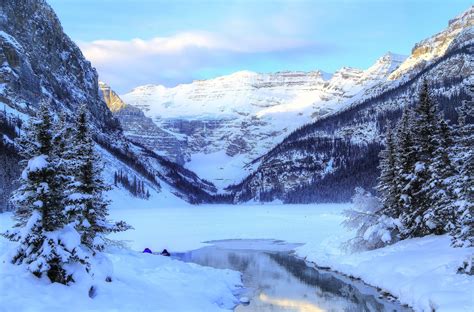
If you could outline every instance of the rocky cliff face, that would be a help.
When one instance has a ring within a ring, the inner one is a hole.
[[[146,181],[148,188],[157,192],[164,190],[190,201],[199,202],[203,200],[212,201],[213,186],[201,180],[193,173],[152,153],[144,147],[133,144],[124,135],[119,123],[107,106],[104,99],[108,102],[113,110],[124,109],[124,105],[119,99],[117,95],[104,85],[99,89],[97,72],[83,56],[80,50],[64,32],[57,17],[49,5],[44,0],[0,0],[0,106],[3,110],[0,114],[0,162],[7,165],[0,166],[0,210],[4,209],[13,184],[20,171],[15,163],[18,156],[15,152],[16,147],[13,139],[17,134],[22,122],[34,114],[40,102],[47,102],[53,113],[64,112],[71,121],[80,105],[86,105],[90,115],[90,124],[98,144],[97,149],[101,152],[106,163],[105,177],[111,181],[115,171],[120,170],[132,177]],[[129,115],[131,121],[137,110],[130,108]],[[140,111],[137,116],[144,116]],[[146,128],[146,124],[139,123]]]
[[[237,181],[243,177],[242,169],[245,164],[265,153],[297,127],[349,105],[356,98],[372,94],[372,89],[386,81],[388,76],[398,67],[405,58],[388,52],[367,70],[344,68],[331,75],[319,71],[309,72],[282,72],[270,74],[262,74],[246,71],[208,80],[199,81],[171,88],[149,85],[136,88],[121,98],[129,105],[140,108],[162,131],[144,132],[142,128],[128,124],[126,120],[121,119],[123,127],[127,129],[127,135],[169,158],[184,163],[204,177],[223,186]],[[202,165],[202,160],[208,157],[216,165],[212,170]]]
[[[105,83],[101,81],[99,81],[99,88],[102,94],[102,97],[110,111],[114,113],[125,108],[125,104],[119,96]]]
[[[40,101],[46,101],[56,110],[66,110],[72,113],[82,104],[87,105],[96,125],[103,129],[114,128],[117,124],[111,113],[100,99],[97,83],[97,72],[83,56],[80,50],[64,32],[56,15],[45,1],[19,0],[12,1],[0,0],[0,96],[11,108],[26,114],[31,114]]]
[[[468,29],[474,25],[474,6],[471,6],[469,9],[450,21],[447,28],[439,33],[416,44],[412,50],[411,56],[404,61],[396,71],[393,72],[389,77],[389,79],[393,80],[401,78],[404,75],[412,75],[421,70],[430,62],[444,55],[450,47],[454,41],[459,40],[461,33]]]
[[[179,164],[185,164],[183,147],[187,145],[185,138],[180,139],[166,131],[157,126],[150,117],[145,116],[144,112],[137,107],[130,105],[126,105],[120,97],[104,82],[99,81],[99,87],[103,98],[109,109],[120,122],[124,133],[129,140],[136,143],[152,149],[156,146],[162,147],[156,151],[158,154],[163,155]]]

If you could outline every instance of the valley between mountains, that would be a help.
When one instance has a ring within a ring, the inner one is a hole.
[[[41,0],[0,0],[0,312],[21,311],[288,311],[310,312],[329,311],[474,311],[474,8],[471,4],[436,33],[416,43],[407,56],[387,51],[366,68],[343,67],[330,73],[321,70],[260,72],[243,69],[224,76],[167,86],[149,83],[119,94],[85,56],[85,48],[69,37],[53,7],[64,8],[64,2]],[[75,10],[87,8],[91,23],[80,23],[81,28],[97,34],[105,30],[94,26],[93,19],[98,16],[108,22],[106,32],[119,23],[151,26],[136,16],[139,0],[117,7],[125,20],[99,10],[104,2],[67,1],[65,18],[75,20]],[[168,17],[185,26],[188,21],[179,13]],[[196,9],[194,1],[177,1],[178,5]],[[209,9],[229,8],[226,1]],[[158,6],[158,2],[142,0],[142,4]],[[144,49],[148,41],[133,39]],[[359,2],[370,10],[373,2]],[[251,4],[237,1],[247,11]],[[177,3],[169,2],[170,11]]]
[[[279,195],[262,196],[267,200],[289,200],[299,202],[318,201],[316,197],[312,199],[295,199],[292,193],[297,187],[318,189],[318,185],[335,175],[355,171],[356,177],[345,186],[353,188],[358,179],[365,188],[374,186],[376,171],[367,172],[360,158],[372,157],[381,147],[384,124],[381,119],[397,120],[404,105],[413,100],[423,80],[428,77],[435,87],[434,93],[443,110],[453,117],[449,102],[464,98],[462,90],[472,73],[473,13],[470,9],[449,22],[448,28],[416,44],[409,57],[388,52],[377,60],[366,70],[345,67],[331,74],[320,71],[308,72],[283,72],[263,74],[247,71],[169,88],[159,85],[148,85],[137,87],[125,94],[119,96],[105,83],[100,84],[107,104],[120,122],[126,137],[195,172],[202,178],[213,183],[220,192],[231,191],[239,195],[236,201],[252,199],[262,200],[261,194],[279,190]],[[349,146],[359,147],[363,155],[337,155],[326,148],[316,148],[316,154],[305,146],[309,138],[340,140]],[[328,201],[334,200],[345,201],[351,197],[347,192],[340,197],[321,194],[319,200]],[[301,137],[295,139],[305,126],[319,128],[304,134],[305,142]],[[335,125],[330,128],[316,126],[329,119]],[[348,169],[340,164],[352,160],[356,163]],[[346,115],[351,111],[358,112],[347,121]],[[289,151],[277,151],[286,148],[290,142],[294,145]],[[376,160],[372,159],[370,167],[377,168]],[[264,173],[268,182],[256,177]]]

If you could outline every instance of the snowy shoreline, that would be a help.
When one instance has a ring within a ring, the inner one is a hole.
[[[140,251],[147,247],[157,252],[165,248],[171,252],[194,250],[207,245],[208,241],[230,239],[276,239],[291,243],[306,243],[296,248],[296,255],[320,266],[330,267],[334,271],[360,279],[366,284],[380,288],[398,298],[402,304],[407,304],[417,311],[428,311],[434,307],[437,311],[469,311],[474,305],[472,294],[474,287],[474,277],[456,273],[457,268],[465,258],[474,253],[474,248],[451,248],[448,236],[432,236],[404,241],[381,249],[347,255],[339,245],[354,235],[340,225],[343,219],[342,210],[349,208],[348,204],[302,205],[260,205],[238,206],[215,205],[151,207],[152,201],[133,200],[112,203],[111,218],[125,220],[134,226],[135,230],[119,233],[110,238],[126,241],[131,250]],[[183,263],[161,257],[145,255],[131,251],[128,255],[111,253],[112,260],[127,265],[115,270],[115,274],[120,276],[117,281],[126,280],[134,276],[131,283],[134,296],[152,305],[153,301],[146,293],[155,287],[184,306],[183,291],[208,308],[208,312],[232,309],[237,302],[234,295],[241,283],[240,274],[234,271],[224,272]],[[14,295],[15,288],[10,287],[10,282],[27,287],[29,280],[42,295],[53,296],[56,285],[39,284],[15,268],[15,272],[7,272],[1,269],[0,302],[17,298],[19,310],[25,310],[25,298]],[[216,278],[222,287],[210,293],[198,285],[211,283]],[[0,227],[4,229],[11,224],[10,214],[0,214]],[[117,309],[121,307],[120,291],[127,289],[125,284],[115,294],[113,303]],[[173,289],[167,289],[154,282],[154,278],[174,283]],[[90,301],[87,296],[68,298],[72,303],[80,299],[79,306]],[[192,277],[185,283],[172,279],[175,275]],[[0,253],[3,258],[6,241],[0,237]],[[110,288],[107,292],[99,294],[95,301],[102,296],[108,297],[113,292]],[[172,300],[167,300],[168,307],[174,307]],[[215,302],[226,302],[223,306],[216,305]],[[114,282],[105,286],[118,285]],[[125,207],[144,207],[135,209]],[[211,274],[206,277],[201,274]]]
[[[379,287],[375,285],[372,285],[368,283],[361,278],[336,270],[329,266],[320,266],[317,262],[308,260],[304,257],[298,256],[295,252],[292,256],[305,261],[305,262],[309,267],[313,267],[317,270],[335,274],[344,277],[348,279],[352,282],[361,283],[365,286],[374,290],[387,301],[394,302],[408,308],[413,309],[413,307],[401,302],[399,298],[388,291]]]
[[[351,204],[291,205],[258,205],[244,206],[205,205],[197,207],[184,207],[173,210],[174,214],[170,214],[170,208],[146,209],[150,220],[159,220],[163,224],[170,224],[152,231],[164,241],[172,241],[175,246],[174,250],[185,251],[197,249],[204,246],[206,241],[229,239],[278,239],[291,243],[305,243],[296,249],[296,255],[316,264],[329,267],[334,271],[359,278],[369,285],[386,291],[417,311],[425,311],[435,308],[439,311],[469,311],[474,305],[474,300],[468,291],[474,288],[474,277],[456,273],[457,269],[468,256],[474,253],[474,248],[452,248],[448,236],[432,236],[404,241],[381,249],[351,254],[347,254],[341,247],[341,243],[353,237],[353,233],[342,227],[341,222],[345,219],[341,212]],[[145,244],[147,233],[144,229],[137,229],[130,247],[140,250]],[[113,210],[121,219],[136,218],[125,211]],[[146,228],[153,227],[153,221],[145,221],[140,216],[135,223],[141,223]],[[170,248],[166,244],[158,243],[154,249]]]
[[[297,255],[318,266],[328,267],[332,271],[340,273],[353,278],[359,279],[370,286],[380,289],[398,299],[401,303],[409,306],[416,311],[470,311],[474,305],[474,299],[472,295],[474,288],[474,277],[463,274],[456,274],[457,269],[465,259],[474,253],[474,248],[451,248],[450,239],[446,234],[442,236],[431,236],[403,241],[380,249],[344,255],[324,257],[324,255],[312,252],[310,246],[306,245],[297,250]]]

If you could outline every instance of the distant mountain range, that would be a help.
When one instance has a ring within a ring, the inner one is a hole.
[[[249,172],[243,170],[245,164],[262,155],[297,127],[344,108],[358,98],[373,95],[372,90],[387,80],[389,75],[402,63],[405,58],[388,52],[366,71],[347,67],[343,68],[332,75],[320,71],[308,72],[281,72],[270,74],[262,74],[244,71],[213,79],[195,82],[170,88],[150,85],[139,87],[120,97],[129,105],[139,108],[153,121],[157,128],[146,132],[139,126],[135,128],[124,119],[120,119],[129,139],[140,142],[155,151],[194,170],[211,181],[221,186],[236,182]],[[211,166],[205,165],[207,158]]]
[[[372,89],[372,95],[362,96],[337,112],[318,118],[313,122],[305,125],[294,131],[272,149],[251,163],[251,167],[256,168],[239,184],[229,187],[228,191],[234,192],[234,201],[239,202],[249,200],[269,201],[279,199],[285,202],[295,202],[299,203],[320,202],[349,201],[355,186],[362,186],[369,190],[375,185],[378,174],[378,154],[383,145],[383,135],[389,122],[393,122],[399,118],[404,107],[414,105],[417,100],[420,87],[425,79],[429,82],[432,95],[447,118],[456,123],[457,116],[455,108],[460,105],[463,99],[467,99],[466,86],[474,83],[474,8],[472,7],[452,21],[446,30],[416,45],[411,56],[392,73],[387,81]]]
[[[105,162],[104,176],[111,184],[116,171],[144,182],[153,199],[178,197],[191,203],[240,202],[251,200],[268,201],[278,199],[288,202],[346,201],[355,185],[373,186],[377,172],[378,153],[383,143],[381,134],[388,120],[397,119],[403,106],[414,103],[421,80],[429,79],[434,94],[448,117],[455,119],[454,108],[465,95],[463,91],[469,77],[473,77],[474,11],[473,6],[451,21],[444,31],[417,44],[408,58],[388,52],[367,70],[344,68],[331,75],[323,72],[284,72],[265,74],[243,71],[231,75],[170,88],[149,85],[136,88],[126,95],[118,96],[106,83],[99,83],[97,73],[78,48],[64,32],[56,15],[44,0],[0,0],[0,211],[8,208],[8,198],[20,173],[18,147],[14,141],[26,120],[36,112],[40,102],[48,102],[53,113],[65,112],[68,119],[74,119],[79,105],[86,104],[98,149]],[[117,184],[116,189],[128,193],[123,186]]]
[[[474,19],[472,7],[451,21],[445,30],[416,44],[408,57],[387,53],[366,70],[345,67],[331,75],[320,71],[308,72],[283,72],[264,74],[244,71],[208,80],[204,80],[169,88],[159,85],[147,85],[136,88],[121,97],[129,109],[139,107],[147,121],[138,122],[128,114],[118,115],[127,137],[146,146],[154,151],[195,171],[221,188],[244,180],[244,186],[266,164],[265,160],[272,159],[272,168],[276,167],[274,150],[289,142],[286,136],[295,137],[294,131],[306,124],[320,123],[329,119],[335,121],[334,129],[313,134],[312,138],[340,139],[351,144],[367,146],[374,143],[380,143],[381,125],[376,119],[393,110],[397,110],[414,100],[419,82],[425,78],[435,84],[433,92],[442,97],[450,97],[460,93],[464,82],[473,72],[471,49],[467,48],[472,41]],[[329,152],[324,159],[312,159],[311,169],[293,174],[289,181],[284,176],[290,173],[272,174],[287,189],[313,182],[336,168],[316,170],[315,166],[328,166],[336,161]],[[346,124],[337,118],[362,105],[370,110],[371,122],[355,119]],[[293,163],[308,154],[286,156],[288,164],[278,169],[302,165]],[[455,53],[464,49],[462,54]]]

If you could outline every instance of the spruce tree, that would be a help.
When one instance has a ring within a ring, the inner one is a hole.
[[[431,214],[432,203],[430,199],[430,190],[429,181],[432,176],[432,161],[437,147],[436,136],[438,132],[438,122],[436,106],[431,98],[426,80],[421,89],[418,104],[415,109],[413,128],[410,128],[413,139],[416,163],[415,162],[409,183],[412,193],[410,206],[404,219],[406,234],[410,237],[418,237],[433,233],[432,224],[426,221],[425,216]]]
[[[58,159],[58,179],[60,179],[61,183],[64,187],[65,202],[64,205],[64,213],[67,223],[74,222],[78,219],[78,214],[70,197],[70,189],[74,182],[74,177],[71,171],[71,167],[75,156],[71,145],[72,133],[72,129],[68,123],[66,115],[64,113],[60,113],[54,130],[53,141],[54,149]]]
[[[455,200],[451,185],[455,176],[455,170],[451,160],[451,148],[453,143],[449,126],[444,119],[439,116],[437,124],[439,125],[435,138],[436,142],[436,147],[429,171],[430,171],[430,176],[426,186],[428,190],[428,194],[430,201],[430,207],[425,213],[423,217],[424,222],[430,229],[432,234],[443,234],[453,229],[455,221],[454,207],[453,206]]]
[[[353,241],[367,248],[377,248],[397,240],[434,234],[452,233],[453,238],[452,242],[455,247],[474,246],[474,123],[474,100],[464,101],[458,110],[459,116],[458,125],[453,133],[452,129],[441,115],[437,111],[437,107],[430,96],[426,81],[422,86],[418,104],[414,110],[405,109],[397,126],[397,132],[394,139],[389,126],[386,137],[386,147],[380,154],[380,174],[377,187],[382,207],[378,210],[369,209],[371,213],[367,213],[367,206],[372,206],[365,200],[358,200],[366,197],[359,195],[355,203],[362,203],[363,209],[353,209],[347,213],[348,219],[345,223],[357,229],[357,236]],[[468,259],[458,271],[474,274],[472,259]],[[474,86],[471,86],[467,92],[474,98]]]
[[[455,151],[456,157],[454,161],[458,171],[458,175],[454,182],[454,191],[457,198],[455,205],[456,221],[452,232],[453,238],[453,246],[458,247],[466,246],[470,247],[474,247],[474,152],[474,124],[472,123],[474,120],[474,84],[470,84],[466,91],[472,99],[463,101],[462,105],[458,110],[458,123],[455,136],[456,138]]]
[[[379,167],[381,174],[378,180],[378,183],[376,188],[379,194],[381,201],[383,214],[397,219],[400,215],[399,196],[399,191],[397,183],[397,170],[396,166],[395,143],[391,125],[388,123],[386,135],[385,149],[380,152],[380,163]]]
[[[405,108],[401,118],[397,126],[396,141],[397,148],[395,152],[396,172],[395,180],[397,192],[396,196],[400,214],[399,218],[402,225],[400,234],[402,239],[407,238],[409,234],[406,229],[410,223],[410,215],[412,208],[414,193],[412,181],[413,181],[413,172],[416,161],[415,147],[412,136],[413,120],[413,113],[409,108]]]
[[[36,118],[31,118],[27,127],[17,142],[22,148],[21,153],[25,160],[21,163],[25,166],[20,179],[20,187],[14,194],[12,200],[16,208],[15,217],[16,223],[13,231],[8,232],[4,235],[14,241],[19,241],[19,245],[12,259],[14,264],[25,264],[28,270],[37,276],[47,275],[51,281],[66,284],[73,280],[72,273],[67,271],[66,265],[79,262],[82,257],[79,242],[79,236],[73,227],[67,225],[64,213],[64,188],[60,178],[59,159],[53,146],[53,122],[47,105],[43,103],[39,108]]]
[[[102,168],[100,157],[95,150],[91,132],[89,128],[87,114],[84,105],[79,111],[76,121],[74,134],[72,140],[72,149],[74,156],[74,160],[71,164],[71,170],[74,177],[74,182],[71,187],[72,191],[70,197],[74,201],[75,210],[80,216],[77,228],[81,236],[81,242],[94,253],[104,250],[105,245],[104,236],[111,232],[127,230],[130,227],[124,222],[119,222],[112,224],[107,221],[109,201],[104,198],[104,193],[111,188],[103,181],[101,174]]]

